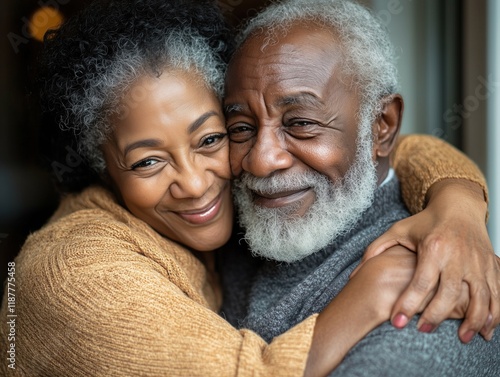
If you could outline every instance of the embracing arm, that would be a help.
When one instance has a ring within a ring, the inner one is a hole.
[[[391,310],[395,302],[408,285],[414,273],[416,262],[416,255],[405,248],[398,245],[366,262],[336,297],[317,318],[313,339],[307,365],[305,376],[324,376],[337,366],[352,347],[378,325],[390,319]],[[462,318],[468,303],[468,291],[463,283],[460,290],[461,300],[461,305],[456,306],[450,313],[450,318]],[[418,310],[423,309],[435,293],[434,289],[424,300]]]
[[[337,366],[352,346],[376,326],[389,318],[390,307],[409,280],[411,273],[403,274],[399,280],[388,274],[381,274],[378,260],[389,257],[389,252],[370,261],[321,314],[312,316],[268,343],[251,330],[237,330],[213,311],[190,297],[169,280],[164,270],[140,254],[131,259],[129,250],[115,251],[112,258],[106,257],[106,250],[96,250],[96,254],[103,255],[99,263],[75,256],[72,260],[56,260],[33,264],[30,270],[25,269],[22,262],[18,263],[19,293],[16,309],[26,318],[18,324],[18,342],[24,346],[18,350],[17,365],[28,373],[35,374],[42,369],[47,375],[102,376],[112,374],[116,376],[138,375],[155,377],[176,375],[231,376],[324,376]],[[170,274],[175,277],[180,272],[172,267]],[[379,284],[383,275],[390,284]],[[5,322],[1,327],[2,332],[8,331]],[[84,242],[89,242],[88,237],[82,240],[82,251]],[[2,343],[8,338],[2,336]],[[54,262],[58,268],[51,267]],[[5,301],[2,310],[6,310]]]
[[[189,280],[175,262],[170,263],[168,253],[161,258],[165,268],[142,254],[133,252],[135,246],[121,239],[110,245],[112,234],[105,225],[101,228],[79,229],[81,234],[75,234],[71,242],[58,242],[55,236],[49,239],[60,244],[60,251],[45,245],[35,236],[28,241],[29,257],[25,253],[16,261],[18,290],[16,310],[23,314],[24,321],[17,323],[16,341],[24,346],[16,350],[16,364],[26,373],[35,375],[42,370],[45,375],[104,376],[111,374],[118,376],[140,375],[147,376],[192,375],[215,376],[303,376],[323,376],[339,363],[352,346],[376,326],[387,319],[394,300],[408,282],[411,273],[399,284],[397,279],[391,278],[389,287],[380,286],[378,278],[390,276],[371,266],[377,266],[377,261],[389,254],[372,259],[320,315],[314,315],[267,343],[251,330],[237,330],[206,305],[204,299],[189,289],[180,289],[171,279],[190,287]],[[8,330],[5,322],[0,328],[4,336]],[[104,247],[102,242],[104,234],[108,237]],[[386,295],[398,289],[391,299]],[[6,315],[5,300],[1,312]],[[2,336],[2,348],[8,337]]]
[[[464,154],[443,140],[427,135],[406,135],[400,136],[393,156],[392,164],[400,181],[403,198],[411,213],[415,214],[423,210],[432,194],[429,190],[434,184],[442,181],[453,180],[465,186],[473,186],[477,191],[471,196],[488,204],[488,190],[485,178],[475,163]],[[487,206],[481,206],[480,210],[487,214]]]
[[[302,376],[312,336],[316,316],[312,316],[268,344],[253,331],[236,329],[201,302],[196,302],[169,280],[165,271],[141,255],[131,259],[129,250],[115,251],[112,258],[106,258],[107,250],[99,250],[103,257],[98,264],[78,257],[71,261],[53,260],[58,266],[57,270],[41,263],[27,271],[21,262],[17,264],[19,294],[16,309],[23,313],[24,320],[18,324],[17,342],[24,345],[17,350],[17,366],[32,376],[43,370],[45,375],[100,376],[184,376]],[[169,273],[175,276],[180,272],[173,264]],[[0,332],[8,331],[4,323]],[[1,313],[7,309],[5,301]],[[3,344],[8,337],[2,337]]]
[[[411,211],[418,214],[397,223],[368,248],[363,261],[396,244],[400,244],[418,253],[418,262],[414,278],[394,307],[391,318],[396,326],[401,327],[417,312],[417,308],[432,289],[438,288],[436,295],[422,314],[418,326],[424,331],[431,331],[445,319],[456,305],[460,305],[459,293],[462,282],[469,285],[470,305],[459,331],[460,340],[467,342],[478,332],[490,340],[494,329],[500,321],[500,265],[491,245],[485,223],[487,216],[487,187],[483,176],[475,164],[462,153],[443,141],[430,136],[413,135],[404,137],[399,143],[394,156],[394,166],[401,183],[404,200]]]

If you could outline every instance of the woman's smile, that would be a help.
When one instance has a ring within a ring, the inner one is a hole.
[[[176,214],[181,218],[187,222],[193,224],[204,224],[209,222],[215,218],[219,213],[221,208],[222,200],[222,193],[209,203],[209,204],[205,206],[190,210],[176,211],[172,211]]]
[[[231,175],[228,158],[228,144],[224,119],[219,101],[215,94],[196,80],[193,76],[182,73],[165,72],[159,77],[144,76],[139,79],[131,89],[146,87],[150,89],[144,99],[135,103],[126,116],[116,120],[110,139],[103,147],[109,174],[125,206],[131,213],[151,226],[162,235],[198,251],[207,251],[217,249],[226,243],[231,234],[233,214],[230,186]],[[126,94],[123,102],[128,103],[134,100]]]

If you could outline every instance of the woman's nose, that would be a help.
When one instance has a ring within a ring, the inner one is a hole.
[[[171,182],[170,189],[171,195],[175,198],[179,199],[194,198],[200,198],[207,192],[211,184],[210,178],[211,174],[204,164],[199,163],[195,159],[187,161],[184,161],[176,167],[176,173],[172,183]]]

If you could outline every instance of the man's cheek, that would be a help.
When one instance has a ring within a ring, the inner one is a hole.
[[[239,177],[243,171],[242,164],[246,154],[245,151],[246,148],[241,144],[237,143],[230,143],[230,149],[229,158],[230,162],[231,170],[233,177]]]

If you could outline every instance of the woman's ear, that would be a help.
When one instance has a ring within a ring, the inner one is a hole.
[[[378,158],[388,157],[393,149],[399,133],[401,126],[404,103],[402,96],[399,94],[393,94],[382,99],[383,107],[381,112],[375,122],[374,129],[374,155]]]

